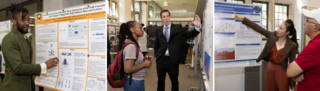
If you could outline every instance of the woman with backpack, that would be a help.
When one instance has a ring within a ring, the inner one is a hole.
[[[146,68],[152,67],[151,66],[153,58],[153,57],[149,56],[151,57],[151,60],[143,60],[145,59],[142,52],[140,50],[137,58],[136,53],[138,47],[139,49],[139,45],[137,42],[138,38],[143,36],[144,32],[141,27],[141,25],[139,22],[133,21],[129,21],[126,23],[122,23],[120,27],[120,34],[119,49],[121,50],[123,46],[124,43],[131,41],[135,43],[136,44],[130,44],[126,45],[123,49],[124,72],[127,74],[132,74],[132,79],[130,82],[130,75],[125,75],[128,77],[127,78],[123,86],[124,91],[143,91],[145,90],[144,85],[144,77],[145,77],[147,72]]]
[[[289,91],[289,85],[291,90],[295,90],[295,81],[287,76],[287,72],[288,63],[289,63],[293,62],[296,58],[296,54],[298,54],[298,47],[296,29],[295,29],[293,21],[291,19],[287,19],[287,20],[283,22],[277,30],[273,32],[266,30],[254,22],[245,17],[238,15],[234,12],[234,20],[241,20],[243,24],[251,28],[255,31],[263,35],[268,39],[263,50],[260,55],[256,61],[256,62],[260,62],[262,59],[268,62],[268,64],[265,75],[265,85],[266,91]]]

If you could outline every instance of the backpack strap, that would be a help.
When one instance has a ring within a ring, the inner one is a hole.
[[[139,54],[139,49],[136,43],[132,41],[130,41],[126,42],[123,46],[123,50],[127,45],[132,44],[134,44],[136,47],[136,60],[134,61],[138,60]],[[132,73],[130,73],[130,76],[129,85],[131,85],[132,79]]]

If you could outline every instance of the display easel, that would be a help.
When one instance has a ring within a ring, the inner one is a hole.
[[[197,74],[197,68],[198,70],[197,63],[198,59],[200,59],[198,56],[199,51],[198,50],[198,46],[199,48],[198,43],[199,43],[198,39],[201,38],[201,34],[199,35],[195,38],[195,43],[193,49],[194,47],[193,51],[195,52],[193,52],[195,55],[194,61],[192,57],[192,62],[194,70],[193,74],[189,74],[188,77],[189,78],[192,76],[199,77],[199,87],[191,87],[190,91],[197,90],[203,91],[203,87],[202,89],[203,85],[202,78],[202,74]],[[190,64],[190,66],[189,69],[191,66]]]
[[[198,55],[199,51],[198,53],[198,38],[202,36],[200,35],[198,35],[195,39],[194,50],[193,48],[194,52],[193,53],[195,54],[194,58],[195,56],[194,60],[192,57],[192,62],[194,70],[193,74],[189,74],[188,77],[189,78],[192,76],[194,76],[198,77],[199,76],[197,73],[198,66],[197,68]],[[189,69],[191,67],[190,65]]]
[[[221,90],[232,91],[236,89],[242,91],[242,89],[245,82],[243,79],[245,76],[243,67],[253,67],[259,66],[260,69],[258,74],[260,74],[256,80],[260,81],[257,89],[262,90],[262,62],[256,64],[256,58],[259,56],[258,53],[261,53],[262,38],[261,35],[255,33],[248,27],[242,25],[241,21],[237,21],[232,17],[225,17],[230,15],[230,16],[234,15],[233,11],[242,16],[244,16],[256,23],[261,25],[262,7],[258,5],[241,4],[233,3],[221,2],[215,1],[215,5],[214,14],[217,16],[214,16],[216,22],[215,23],[214,36],[215,34],[214,40],[216,44],[214,49],[215,57],[214,63],[215,67],[215,83],[220,83],[215,85],[216,86],[215,90]],[[236,79],[232,82],[228,82],[231,78]],[[254,49],[254,51],[250,50],[249,52],[247,49]],[[231,25],[241,25],[239,26],[228,26]],[[247,36],[240,37],[242,34]],[[256,54],[252,55],[253,51]],[[227,11],[225,9],[231,9]],[[228,84],[228,86],[224,85]],[[237,68],[239,69],[232,69]]]

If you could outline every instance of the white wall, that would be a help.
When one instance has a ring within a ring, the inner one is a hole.
[[[295,10],[294,15],[295,15],[294,18],[294,22],[296,30],[297,30],[298,38],[301,39],[301,33],[303,33],[302,30],[303,32],[302,25],[303,27],[302,23],[303,21],[301,20],[302,14],[301,10],[304,5],[305,7],[308,3],[308,1],[306,0],[295,0],[295,3],[294,12]],[[301,40],[299,40],[299,45],[301,42]],[[298,46],[301,47],[301,45]]]
[[[43,11],[45,12],[50,11],[57,10],[70,7],[84,4],[84,0],[43,0]]]
[[[62,8],[62,0],[43,0],[43,11],[45,12],[50,11],[57,10]]]
[[[300,1],[307,2],[306,5],[312,7],[320,7],[319,2],[320,4],[320,0],[306,0],[308,1],[304,0],[302,0]]]
[[[144,3],[142,3],[142,8],[141,6],[142,12],[142,21],[141,22],[145,24],[146,27],[147,25],[147,17],[148,19],[147,15],[148,17],[147,9],[147,5]]]
[[[119,11],[118,9],[119,13],[119,22],[126,22],[131,20],[131,2],[132,4],[131,0],[119,0]]]

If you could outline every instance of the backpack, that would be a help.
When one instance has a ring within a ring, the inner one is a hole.
[[[125,75],[126,73],[124,71],[124,66],[123,51],[126,46],[130,44],[134,44],[136,47],[136,60],[138,59],[139,53],[139,49],[137,45],[137,44],[132,41],[129,41],[124,43],[122,48],[117,54],[114,60],[110,66],[108,67],[107,72],[107,76],[108,82],[112,88],[121,88],[124,84],[126,79]],[[132,75],[132,73],[130,73],[130,78],[129,85],[131,85]]]

